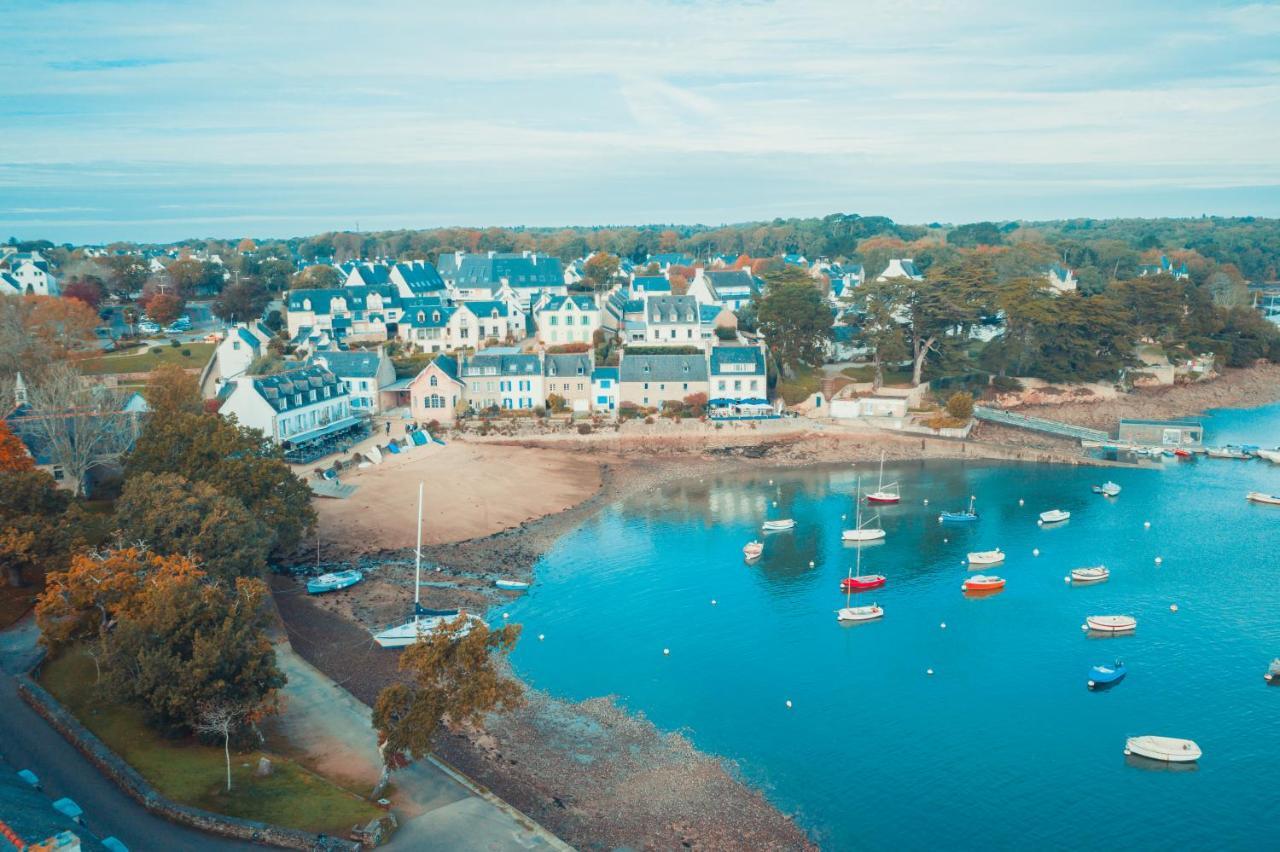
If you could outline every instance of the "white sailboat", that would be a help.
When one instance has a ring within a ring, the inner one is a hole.
[[[878,513],[869,518],[866,523],[870,524],[874,522],[876,526],[865,526],[861,518],[861,504],[860,483],[855,488],[855,528],[842,531],[842,540],[846,542],[865,542],[883,540],[886,536],[886,532],[879,525],[879,517]]]
[[[857,554],[857,575],[850,571],[845,580],[841,584],[846,592],[846,606],[837,611],[837,619],[841,622],[862,622],[874,620],[883,617],[884,611],[878,604],[874,604],[856,607],[851,605],[851,595],[858,588],[874,588],[878,585],[883,585],[885,578],[881,575],[868,575],[864,577],[860,572],[861,548]]]
[[[461,617],[467,619],[468,623],[479,619],[461,610],[432,610],[423,608],[420,603],[420,583],[422,536],[423,496],[424,486],[420,481],[419,490],[417,529],[417,544],[415,550],[414,611],[412,617],[404,622],[393,625],[375,634],[373,639],[383,648],[396,648],[405,647],[431,635],[435,631]]]
[[[882,450],[880,465],[879,478],[877,490],[865,496],[868,503],[894,504],[900,502],[900,488],[898,482],[893,482],[886,485],[883,481],[885,454]]]

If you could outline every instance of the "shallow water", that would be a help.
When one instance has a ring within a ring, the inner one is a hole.
[[[1261,676],[1280,649],[1280,569],[1275,556],[1280,508],[1249,505],[1242,497],[1250,489],[1280,494],[1280,465],[1203,459],[1142,469],[1102,469],[951,462],[898,464],[884,474],[901,482],[903,503],[880,510],[888,541],[863,547],[863,570],[888,575],[887,587],[855,597],[855,603],[879,602],[887,611],[882,621],[842,627],[833,614],[846,600],[838,588],[857,552],[839,541],[843,513],[851,518],[855,468],[765,472],[686,481],[607,508],[556,546],[537,566],[534,589],[506,609],[526,630],[512,658],[520,673],[538,687],[573,700],[612,693],[666,730],[684,730],[701,749],[729,758],[828,849],[1124,846],[1132,848],[1274,848],[1275,801],[1280,788],[1280,688],[1267,688]],[[1125,737],[1149,733],[1194,738],[1206,752],[1198,767],[1173,772],[1121,755]],[[1210,442],[1280,443],[1280,406],[1206,415]],[[1005,591],[974,600],[961,593],[965,552],[999,546],[1009,554],[1004,565],[983,570],[1008,579]],[[1135,635],[1090,639],[1079,628],[1088,614],[1132,614],[1139,620]],[[759,564],[744,566],[740,551],[766,517],[796,517],[795,532],[769,535]],[[1129,677],[1106,693],[1086,690],[1087,668],[1119,658],[1129,666]],[[1107,583],[1077,588],[1063,582],[1070,568],[1099,563],[1113,570]],[[938,510],[962,507],[974,493],[981,520],[967,527],[937,524]],[[1070,522],[1039,529],[1037,513],[1056,506],[1073,512]],[[1091,493],[1089,487],[1110,477],[1124,488],[1114,501]],[[860,464],[864,490],[875,485],[876,465]]]

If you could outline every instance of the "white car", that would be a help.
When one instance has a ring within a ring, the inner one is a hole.
[[[145,334],[156,334],[160,332],[161,328],[157,323],[150,321],[144,321],[139,323],[138,330]]]

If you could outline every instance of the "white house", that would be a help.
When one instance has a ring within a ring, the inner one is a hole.
[[[259,323],[239,323],[228,330],[225,336],[216,347],[217,370],[219,378],[224,382],[244,375],[254,360],[266,353],[268,344],[272,338],[271,332]]]
[[[504,286],[508,287],[522,310],[528,311],[536,297],[544,293],[555,295],[567,295],[563,266],[559,258],[538,254],[534,252],[473,254],[455,252],[441,255],[438,259],[438,271],[449,288],[451,297],[457,301],[490,300],[502,298],[499,293]]]
[[[593,387],[592,377],[593,361],[591,354],[547,354],[544,359],[544,376],[545,388],[548,398],[553,394],[564,400],[570,410],[575,413],[587,413],[591,410]]]
[[[3,282],[2,286],[5,291],[15,289],[20,294],[59,296],[61,292],[57,278],[49,261],[37,251],[12,253],[5,259],[9,266],[8,275],[12,280]]]
[[[763,346],[718,346],[711,348],[709,359],[709,407],[743,413],[753,413],[770,408],[767,398],[766,358]]]
[[[241,376],[225,387],[219,414],[227,418],[234,417],[242,425],[261,430],[274,443],[295,446],[308,443],[355,426],[360,422],[350,407],[350,397],[343,382],[323,367],[309,366],[267,376]]]
[[[697,300],[691,295],[678,296],[649,296],[645,301],[646,343],[652,345],[685,346],[703,346],[700,308]]]
[[[617,367],[596,367],[591,374],[592,400],[591,408],[594,413],[616,416],[619,402],[619,372]]]
[[[543,297],[533,311],[539,342],[549,346],[592,342],[595,330],[601,327],[602,321],[601,311],[593,296],[584,293],[565,296]]]
[[[396,288],[390,284],[368,286],[354,285],[337,289],[301,289],[289,291],[286,302],[286,319],[290,337],[297,336],[302,329],[310,331],[327,331],[336,339],[350,338],[356,340],[381,341],[388,338],[389,327],[394,327],[401,315],[400,301]]]
[[[688,295],[693,296],[700,304],[726,307],[733,311],[737,311],[750,302],[761,290],[761,282],[747,270],[709,270],[699,267],[689,286]]]
[[[915,267],[912,259],[895,259],[889,259],[887,268],[875,279],[881,282],[897,278],[906,278],[917,281],[922,280],[924,277]]]
[[[1071,270],[1059,264],[1054,264],[1044,269],[1044,275],[1048,283],[1048,289],[1055,293],[1060,293],[1078,290],[1078,282]]]
[[[314,355],[308,363],[326,369],[343,382],[350,398],[350,406],[353,412],[375,414],[381,411],[381,391],[396,381],[396,372],[393,364],[383,348],[372,350],[331,351]]]
[[[672,295],[671,282],[663,275],[636,275],[631,280],[628,286],[628,299],[643,299],[650,295]]]
[[[533,354],[519,354],[513,350],[499,353],[486,353],[474,355],[462,361],[459,368],[459,377],[466,387],[466,399],[475,410],[495,409],[531,411],[544,405],[546,396],[544,391],[543,368],[540,356]]]

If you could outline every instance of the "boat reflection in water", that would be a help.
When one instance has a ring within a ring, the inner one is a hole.
[[[1135,754],[1124,755],[1125,764],[1130,767],[1150,772],[1195,772],[1199,770],[1199,764],[1195,762],[1170,762],[1148,758]]]

